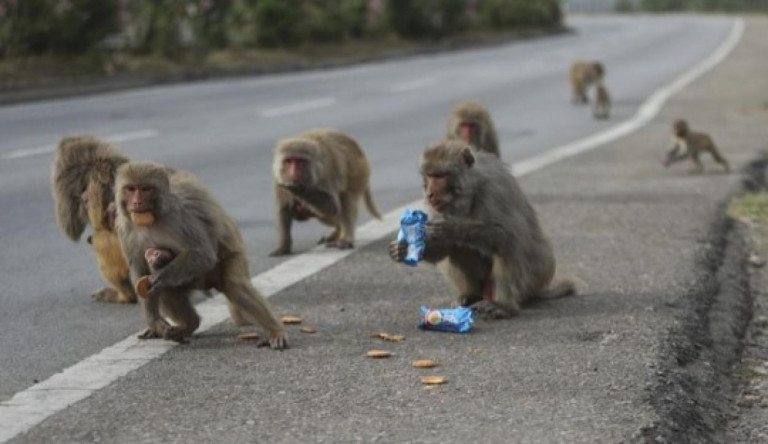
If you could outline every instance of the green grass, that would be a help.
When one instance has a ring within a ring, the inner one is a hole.
[[[749,193],[733,200],[729,205],[727,214],[731,217],[740,220],[756,223],[764,227],[768,227],[768,192],[759,192],[757,193]]]

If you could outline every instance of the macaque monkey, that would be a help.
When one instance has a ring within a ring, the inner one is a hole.
[[[200,319],[190,299],[192,289],[216,288],[226,296],[232,317],[239,325],[258,323],[268,331],[268,339],[263,342],[275,350],[287,347],[287,339],[284,327],[274,316],[267,301],[251,284],[245,247],[238,228],[200,182],[189,173],[173,170],[153,163],[129,162],[118,169],[116,178],[117,226],[122,248],[130,266],[133,281],[149,274],[149,290],[142,304],[148,328],[139,338],[164,338],[182,342],[198,328]],[[147,249],[158,249],[169,254],[171,260],[153,274],[147,259]],[[165,320],[163,316],[169,318],[174,325]]]
[[[292,246],[291,225],[293,220],[302,221],[315,217],[322,223],[333,227],[333,231],[320,239],[319,243],[323,243],[328,247],[343,249],[353,248],[359,199],[363,199],[370,214],[378,219],[382,218],[372,198],[369,185],[370,167],[364,153],[356,141],[341,132],[330,129],[313,129],[279,141],[275,150],[273,168],[278,235],[278,247],[269,254],[275,256],[290,254]]]
[[[91,136],[64,137],[57,147],[52,168],[51,187],[57,222],[62,231],[72,240],[76,242],[80,239],[87,225],[91,225],[93,232],[89,240],[94,252],[97,263],[104,280],[111,285],[90,295],[96,300],[111,302],[131,303],[136,302],[136,296],[130,281],[129,268],[123,257],[119,242],[107,209],[114,198],[113,184],[117,168],[130,160],[117,147]]]
[[[477,150],[500,156],[497,136],[493,122],[487,109],[481,104],[475,101],[461,102],[453,108],[450,115],[446,134],[446,138],[459,138],[472,145]]]
[[[728,162],[720,153],[712,138],[707,133],[694,132],[690,131],[688,124],[685,120],[680,119],[673,122],[673,145],[663,162],[663,167],[668,167],[673,163],[689,158],[693,165],[689,171],[692,173],[699,173],[703,172],[703,166],[699,158],[700,154],[704,152],[711,154],[715,161],[721,165],[726,172],[730,171],[730,167]]]
[[[163,268],[170,263],[175,256],[172,251],[166,249],[156,248],[147,248],[144,253],[144,257],[151,274],[141,277],[135,286],[138,297],[146,297],[146,293],[151,287],[151,275],[156,275]],[[211,295],[210,289],[214,283],[207,283],[202,280],[199,284],[195,283],[192,287],[201,289],[203,293],[209,296]]]
[[[572,100],[574,104],[588,104],[589,100],[587,94],[587,90],[590,85],[599,83],[603,79],[605,72],[603,64],[597,61],[590,62],[579,60],[572,63],[569,72],[569,80],[572,92]]]
[[[598,82],[595,88],[595,101],[593,105],[593,114],[596,119],[605,119],[609,118],[611,106],[611,99],[608,91],[602,82]]]
[[[540,227],[536,214],[506,166],[495,157],[486,153],[473,151],[464,141],[448,140],[429,147],[423,153],[420,160],[420,171],[423,179],[425,202],[429,217],[427,224],[423,260],[437,265],[439,270],[458,288],[458,304],[475,307],[481,316],[488,318],[505,318],[518,314],[522,303],[535,298],[556,298],[573,294],[575,290],[572,283],[564,281],[555,286],[551,286],[555,270],[555,261],[550,244]],[[397,262],[403,261],[407,251],[407,245],[394,240],[389,247],[390,256]]]

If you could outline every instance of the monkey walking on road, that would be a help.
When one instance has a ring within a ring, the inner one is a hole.
[[[668,167],[673,163],[681,161],[686,159],[690,159],[692,166],[689,172],[697,174],[703,172],[704,169],[700,159],[700,155],[705,152],[710,154],[716,162],[722,166],[725,172],[730,172],[730,167],[728,162],[722,155],[711,137],[705,133],[691,131],[686,121],[678,118],[673,124],[672,133],[673,145],[662,163],[664,167]]]
[[[333,227],[333,231],[320,239],[318,243],[341,249],[353,248],[359,201],[363,199],[370,214],[378,219],[382,218],[370,192],[370,166],[363,151],[354,139],[338,131],[330,129],[312,129],[281,140],[275,150],[273,166],[275,201],[277,209],[278,247],[269,254],[275,256],[290,254],[292,246],[291,227],[293,220],[304,221],[314,217],[322,223]]]

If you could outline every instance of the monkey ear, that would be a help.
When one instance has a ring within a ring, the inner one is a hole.
[[[468,168],[473,166],[475,162],[475,158],[471,147],[467,146],[462,150],[461,154],[461,158],[463,162]]]

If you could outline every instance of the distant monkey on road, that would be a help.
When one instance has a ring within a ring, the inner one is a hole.
[[[469,101],[460,103],[454,107],[449,118],[446,138],[459,138],[472,145],[475,149],[489,153],[498,157],[500,156],[498,140],[495,128],[489,112],[483,105],[475,101]]]
[[[574,104],[588,104],[589,100],[587,94],[587,90],[591,85],[600,83],[605,75],[605,69],[602,63],[598,61],[586,62],[588,61],[578,60],[571,65],[569,72],[569,80],[572,92],[572,100]]]

